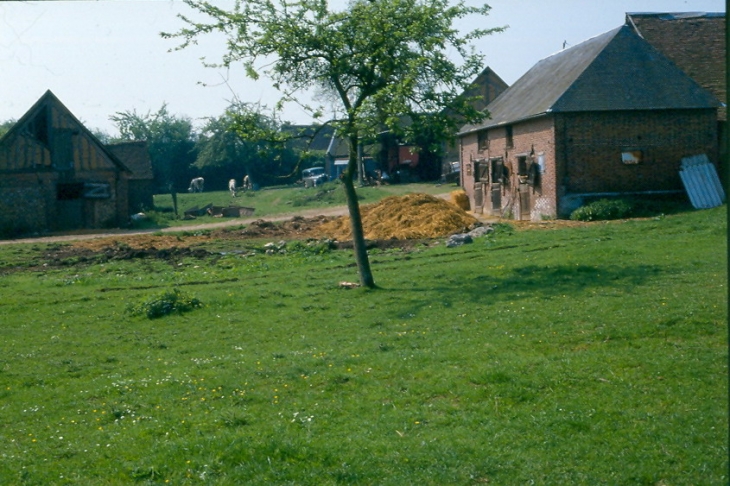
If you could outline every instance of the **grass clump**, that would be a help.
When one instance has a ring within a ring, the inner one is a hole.
[[[130,306],[128,311],[131,315],[138,316],[143,315],[150,319],[154,319],[166,316],[175,313],[180,314],[191,311],[197,308],[203,307],[202,302],[198,299],[187,294],[178,289],[173,289],[158,294],[152,298],[138,304]]]
[[[318,207],[330,205],[342,205],[346,204],[345,193],[341,190],[339,182],[328,182],[314,188],[301,189],[300,193],[295,193],[291,198],[291,205],[294,207]]]
[[[627,218],[632,214],[633,206],[631,202],[623,199],[601,199],[576,209],[570,216],[570,220],[581,221],[589,221],[610,220]]]

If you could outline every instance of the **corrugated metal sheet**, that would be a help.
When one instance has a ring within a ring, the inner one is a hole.
[[[701,209],[716,207],[722,205],[725,199],[725,194],[715,168],[710,162],[706,155],[703,154],[682,159],[682,166],[680,172],[680,176],[690,199],[690,201],[694,208]]]

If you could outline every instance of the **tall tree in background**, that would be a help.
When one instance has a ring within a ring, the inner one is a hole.
[[[250,168],[253,162],[252,157],[252,151],[247,142],[237,135],[234,129],[232,116],[227,112],[218,118],[210,117],[202,128],[197,140],[197,158],[194,165],[203,175],[207,179],[222,179],[234,177],[240,179],[249,174]]]
[[[469,46],[473,40],[502,29],[478,29],[462,35],[453,23],[472,14],[487,15],[490,6],[471,7],[460,1],[451,6],[448,0],[351,0],[343,11],[330,10],[327,0],[238,0],[231,11],[219,8],[205,0],[184,0],[195,11],[205,14],[208,21],[198,22],[187,16],[180,16],[187,25],[175,34],[162,33],[163,37],[177,37],[182,39],[181,49],[194,44],[201,35],[219,31],[227,36],[227,51],[222,58],[222,66],[242,62],[253,79],[259,78],[258,63],[264,66],[261,70],[283,94],[283,101],[293,100],[295,94],[315,88],[336,94],[338,102],[335,125],[339,134],[349,141],[349,162],[343,178],[360,281],[366,288],[375,286],[366,249],[358,201],[353,179],[357,170],[359,141],[384,129],[406,131],[401,122],[403,115],[428,114],[432,132],[446,135],[455,131],[454,120],[444,114],[444,107],[462,115],[461,123],[477,122],[485,116],[473,109],[468,99],[459,96],[474,76],[483,69],[482,57]]]
[[[110,117],[119,131],[121,141],[146,141],[151,160],[156,184],[160,192],[175,192],[181,188],[186,187],[191,175],[190,167],[196,159],[195,148],[195,142],[196,136],[190,118],[175,116],[168,113],[166,105],[164,104],[156,113],[138,114],[136,110],[117,113]]]
[[[219,118],[210,118],[201,131],[197,144],[197,159],[194,165],[213,180],[217,179],[224,183],[232,177],[240,178],[248,174],[257,185],[273,185],[293,182],[298,156],[286,143],[287,135],[282,132],[280,123],[274,114],[267,114],[261,106],[245,103],[234,103]]]

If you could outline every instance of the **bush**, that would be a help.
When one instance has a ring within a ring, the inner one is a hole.
[[[619,219],[629,217],[633,211],[633,207],[631,203],[622,199],[601,199],[576,209],[570,216],[570,220],[585,221],[593,221]]]
[[[490,235],[512,235],[514,232],[514,226],[508,223],[504,222],[499,222],[491,225],[492,229],[494,230]]]
[[[190,296],[177,289],[163,292],[152,298],[135,306],[130,306],[127,311],[135,316],[140,315],[146,315],[147,318],[153,319],[165,316],[173,313],[177,313],[181,314],[203,306],[202,302],[198,299]]]

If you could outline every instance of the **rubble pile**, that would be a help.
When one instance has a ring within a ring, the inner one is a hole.
[[[426,194],[419,193],[402,196],[389,196],[378,203],[361,207],[364,236],[370,240],[401,239],[416,239],[437,238],[468,231],[479,225],[478,220],[457,206],[439,198]],[[321,225],[317,230],[329,237],[340,241],[352,239],[349,217],[342,217]]]

